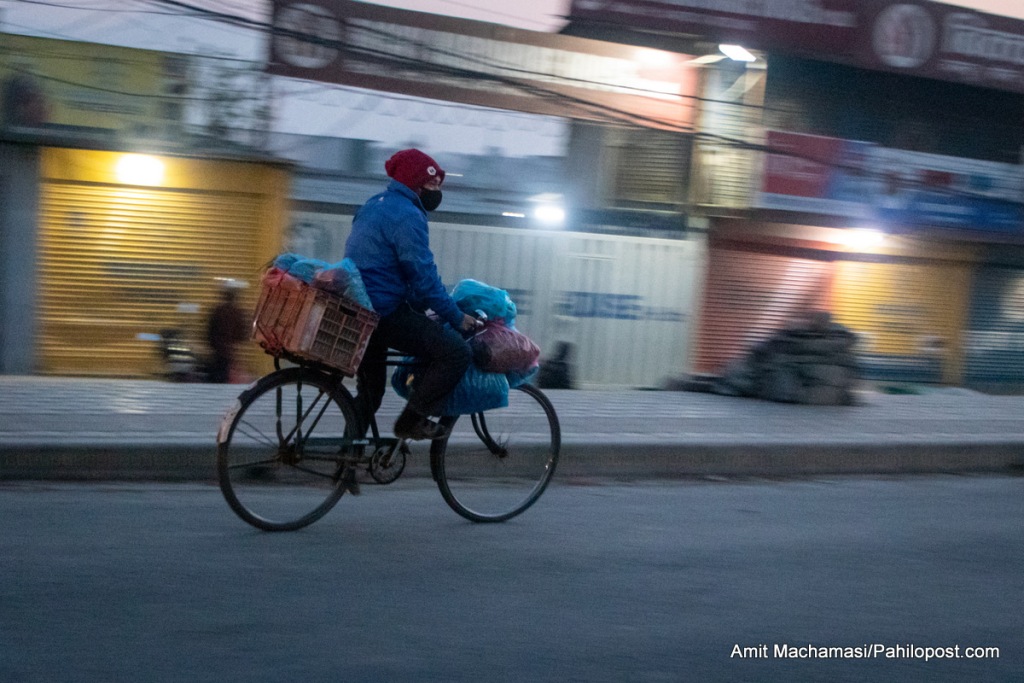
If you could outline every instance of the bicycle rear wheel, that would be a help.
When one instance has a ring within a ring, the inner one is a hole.
[[[471,415],[472,434],[468,430],[456,431],[445,441],[434,442],[431,453],[435,479],[445,501],[460,515],[474,522],[501,522],[520,514],[537,501],[551,480],[558,462],[560,447],[560,426],[553,406],[541,391],[530,385],[523,385],[510,392],[508,407]]]
[[[230,507],[241,519],[262,530],[281,531],[300,529],[319,519],[334,506],[345,490],[341,475],[346,464],[358,457],[360,447],[351,443],[357,429],[353,400],[337,378],[322,372],[306,368],[289,368],[272,373],[241,394],[236,405],[225,417],[218,435],[218,477],[221,490]]]

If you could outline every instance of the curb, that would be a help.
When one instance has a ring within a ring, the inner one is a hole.
[[[579,479],[666,479],[743,476],[774,477],[857,474],[1024,473],[1024,448],[1018,443],[861,444],[655,444],[631,445],[572,442],[563,444],[555,481]],[[175,444],[166,445],[144,444],[26,446],[0,450],[0,480],[103,481],[151,481],[216,482],[216,447],[212,444]],[[424,447],[415,448],[402,477],[429,477],[429,457]]]

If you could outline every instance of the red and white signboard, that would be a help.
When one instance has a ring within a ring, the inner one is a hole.
[[[778,131],[768,131],[766,141],[770,151],[766,154],[762,187],[755,200],[755,207],[855,217],[866,217],[871,215],[869,204],[881,189],[882,180],[874,171],[872,163],[873,146],[868,143]]]

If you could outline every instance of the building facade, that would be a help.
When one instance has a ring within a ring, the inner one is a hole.
[[[217,146],[185,131],[183,101],[186,90],[181,56],[125,48],[5,35],[0,67],[5,84],[0,121],[0,323],[0,373],[158,377],[165,371],[160,354],[160,332],[175,329],[201,354],[206,316],[216,303],[219,288],[229,281],[243,286],[242,302],[254,305],[261,268],[281,249],[286,223],[290,165],[266,156]],[[246,353],[247,371],[256,373],[268,366],[259,353]]]
[[[802,3],[798,14],[790,2],[716,5],[698,1],[597,3],[573,1],[568,33],[700,55],[705,68],[689,186],[689,217],[708,226],[708,260],[691,359],[694,371],[712,374],[809,309],[824,309],[859,334],[864,375],[872,379],[940,383],[1003,390],[1022,387],[1020,265],[1024,238],[1024,175],[1020,164],[1024,133],[1024,66],[1017,56],[1024,41],[1024,23],[934,2],[875,0]],[[747,46],[753,62],[737,62],[723,56],[725,43]]]

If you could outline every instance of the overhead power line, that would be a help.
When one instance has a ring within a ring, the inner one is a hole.
[[[654,119],[592,103],[583,98],[575,98],[533,84],[529,85],[515,77],[530,78],[549,75],[520,68],[513,64],[501,64],[475,56],[442,49],[441,53],[463,62],[480,66],[482,71],[431,64],[412,59],[400,59],[400,64],[440,75],[454,76],[471,80],[489,80],[498,82],[538,98],[561,101],[565,104],[577,107],[590,114],[622,125],[665,126]],[[174,11],[151,12],[167,16],[182,16],[206,19],[252,30],[271,36],[278,35],[297,38],[316,44],[323,44],[338,50],[375,59],[397,59],[392,55],[382,50],[354,49],[340,41],[330,41],[311,35],[275,27],[266,22],[239,15],[189,4],[175,0],[141,0],[147,4],[170,8]],[[739,117],[747,109],[752,113],[762,110],[764,106],[684,95],[680,99],[694,102],[716,102],[735,108]],[[583,87],[603,84],[582,79],[562,78],[562,82]],[[392,34],[367,28],[368,32],[377,34],[386,41],[396,39]],[[691,127],[679,127],[677,132],[694,133]],[[494,75],[495,68],[507,72],[510,76]],[[643,95],[648,92],[641,88],[633,88],[634,93]],[[19,0],[23,2],[41,2],[44,0]]]
[[[461,54],[450,50],[443,53],[462,62],[479,66],[481,70],[446,66],[391,54],[383,50],[353,47],[343,42],[275,26],[267,22],[226,11],[201,7],[177,0],[143,0],[144,3],[174,11],[152,13],[191,17],[210,20],[257,31],[272,38],[278,36],[289,37],[324,46],[359,57],[386,60],[397,68],[406,67],[434,75],[495,82],[532,96],[563,104],[567,107],[566,116],[572,117],[572,110],[606,122],[619,125],[660,128],[719,146],[755,152],[801,157],[817,163],[822,162],[795,152],[775,150],[766,145],[730,136],[697,130],[692,126],[671,126],[649,117],[603,105],[522,80],[534,76],[549,76],[510,65],[496,63],[474,55]],[[762,106],[683,95],[681,99],[694,102],[713,103],[736,108],[737,118],[767,110]],[[984,195],[961,191],[950,191],[953,195],[967,198],[992,199]],[[363,27],[387,39],[398,39],[392,33]],[[824,164],[841,170],[860,171],[837,164]],[[592,81],[565,79],[569,83],[585,85]],[[514,74],[509,76],[493,73],[496,69]],[[20,0],[39,3],[44,0]],[[408,37],[402,37],[403,42],[410,43]],[[426,44],[412,42],[426,48]],[[209,98],[195,98],[205,102]],[[1020,202],[1006,202],[1016,205]]]
[[[95,5],[81,2],[70,4],[41,0],[13,0],[19,4],[51,7],[71,10],[91,12],[118,13],[124,14],[131,13],[139,13],[157,15],[174,16],[178,13],[145,9],[138,7],[130,7],[134,3],[141,3],[145,0],[122,0],[121,2],[101,1],[104,6]],[[111,4],[117,5],[111,8]]]
[[[211,101],[211,97],[199,97],[187,96],[171,93],[142,93],[105,87],[90,83],[86,83],[40,73],[36,71],[15,64],[7,63],[6,68],[11,71],[43,80],[86,90],[114,94],[120,96],[147,99],[159,99],[163,100],[207,102]],[[0,47],[0,54],[17,54]],[[262,98],[254,96],[247,99],[255,101]]]
[[[621,125],[662,128],[679,133],[746,145],[747,141],[733,140],[724,136],[698,131],[691,126],[674,126],[658,119],[600,104],[509,76],[493,73],[496,68],[527,77],[550,75],[488,61],[480,57],[442,49],[440,52],[462,61],[479,65],[483,71],[441,65],[407,57],[398,57],[385,51],[366,48],[353,48],[343,41],[329,39],[298,31],[278,27],[268,23],[206,9],[175,0],[147,0],[155,4],[175,7],[220,21],[226,21],[258,29],[272,37],[280,36],[293,38],[328,47],[343,53],[366,58],[387,60],[397,68],[406,67],[434,75],[495,82],[532,96],[560,103],[598,120]],[[387,41],[398,37],[385,31],[366,28],[369,32],[378,34]],[[402,37],[405,42],[438,52],[437,48]],[[563,79],[570,83],[597,85],[602,83],[578,79]],[[682,95],[681,99],[697,102],[703,98]],[[637,88],[637,93],[647,92]],[[566,112],[566,116],[571,117],[572,112]],[[736,104],[722,101],[725,105]]]

